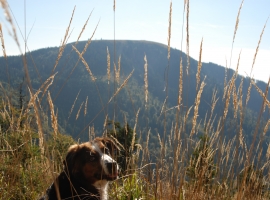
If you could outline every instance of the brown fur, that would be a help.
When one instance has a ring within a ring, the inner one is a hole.
[[[117,163],[109,156],[113,154],[114,150],[116,147],[110,139],[106,138],[95,138],[94,141],[85,143],[72,145],[69,149],[66,158],[64,162],[64,168],[63,172],[59,175],[52,185],[47,191],[46,196],[42,198],[52,200],[57,199],[57,196],[60,195],[61,199],[69,198],[80,199],[86,198],[87,199],[107,199],[107,182],[117,179],[117,172],[118,168]]]

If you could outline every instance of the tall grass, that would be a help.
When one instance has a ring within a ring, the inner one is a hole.
[[[223,98],[217,94],[217,90],[213,89],[212,99],[209,112],[206,116],[202,117],[203,121],[198,121],[199,108],[206,78],[201,82],[201,74],[203,49],[201,40],[199,59],[196,76],[196,96],[193,104],[184,110],[184,100],[183,88],[186,87],[183,80],[189,73],[189,1],[184,1],[184,10],[186,16],[187,66],[183,66],[182,56],[179,63],[179,83],[177,103],[175,111],[175,120],[168,131],[166,118],[168,93],[167,91],[160,115],[164,114],[164,138],[157,133],[159,141],[157,147],[158,151],[153,152],[149,147],[149,142],[153,133],[154,126],[146,129],[146,141],[136,144],[135,140],[141,131],[138,122],[140,110],[147,109],[150,93],[148,89],[148,62],[145,54],[144,61],[144,84],[145,104],[144,108],[139,108],[135,114],[135,121],[130,149],[125,149],[134,153],[126,159],[127,171],[121,173],[122,176],[111,184],[109,193],[110,199],[193,199],[269,199],[269,172],[270,144],[264,156],[261,147],[270,124],[270,119],[265,123],[261,133],[258,131],[261,124],[261,116],[266,107],[270,108],[270,103],[267,98],[270,78],[265,92],[261,90],[251,78],[246,99],[243,99],[243,78],[237,89],[236,82],[240,57],[240,53],[235,72],[229,81],[225,71]],[[69,28],[73,18],[74,10],[72,16],[59,51],[51,76],[47,79],[35,93],[29,85],[29,101],[23,108],[17,109],[13,106],[10,94],[1,84],[0,120],[1,124],[0,139],[0,199],[36,199],[43,194],[62,169],[62,161],[69,146],[75,142],[71,137],[60,134],[57,117],[50,91],[56,74],[53,74],[63,54],[68,38]],[[261,96],[263,101],[252,143],[247,142],[243,133],[243,120],[252,85]],[[107,128],[108,111],[107,107],[127,85],[134,71],[121,80],[119,56],[118,70],[114,61],[114,78],[115,89],[108,102],[103,104],[100,94],[99,95],[102,106],[102,111],[106,117],[103,129]],[[237,124],[237,135],[231,138],[225,138],[223,134],[230,106],[234,109],[234,119]],[[89,78],[95,83],[95,77],[83,56],[91,42],[93,35],[86,44],[82,53],[77,50],[76,45],[71,47],[80,56],[70,73],[67,81],[81,60],[89,73]],[[41,99],[46,96],[50,110],[51,128],[46,127],[48,116],[44,115]],[[169,14],[167,72],[169,70],[172,4],[171,2]],[[8,21],[12,27],[14,39],[20,49],[17,38],[16,30],[6,4],[1,4],[6,12]],[[215,114],[215,110],[218,100],[223,102],[223,114],[219,119]],[[107,80],[109,85],[111,80],[110,61],[110,54],[107,48]],[[76,121],[84,104],[84,117],[87,112],[88,97],[80,106],[76,116]],[[238,12],[233,38],[232,49],[238,27],[240,11],[242,7],[242,2]],[[4,55],[8,58],[5,53],[4,37],[0,25],[0,36]],[[94,127],[88,124],[90,141],[95,134]],[[264,27],[255,53],[252,68],[256,59]],[[79,91],[71,108],[68,118],[69,119],[80,92]],[[78,38],[79,39],[87,24],[88,18]],[[255,143],[258,133],[260,137],[259,144]],[[116,144],[123,148],[117,139],[113,138]],[[191,122],[191,130],[186,128],[189,121]],[[32,84],[28,75],[26,76],[28,84]],[[49,129],[50,134],[46,135],[44,129]],[[127,131],[127,120],[125,116],[125,128]],[[25,61],[24,66],[27,74],[27,65]],[[63,85],[55,98],[59,95],[64,85]],[[96,84],[97,93],[101,92]],[[168,90],[168,82],[166,83],[166,90]],[[115,0],[113,9],[115,13]],[[165,81],[169,80],[167,74]],[[199,132],[204,134],[198,136]],[[104,135],[108,135],[105,130]]]

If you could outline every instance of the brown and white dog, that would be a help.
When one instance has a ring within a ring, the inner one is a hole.
[[[46,197],[40,198],[43,199],[55,200],[62,199],[68,199],[72,200],[83,199],[92,200],[90,199],[101,200],[107,200],[108,196],[107,194],[108,182],[116,179],[118,175],[118,166],[115,160],[111,157],[116,147],[112,141],[108,138],[95,138],[92,142],[88,142],[77,145],[72,145],[69,149],[66,158],[64,162],[64,169],[62,173],[58,176],[54,182],[46,192]]]

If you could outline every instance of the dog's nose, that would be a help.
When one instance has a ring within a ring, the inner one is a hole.
[[[110,173],[118,172],[117,171],[117,163],[115,162],[109,162],[111,163],[106,163],[107,168]]]

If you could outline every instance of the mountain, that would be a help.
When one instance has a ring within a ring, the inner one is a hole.
[[[196,77],[198,61],[190,57],[190,66],[187,75],[187,58],[186,54],[176,49],[170,48],[170,59],[169,64],[167,58],[168,50],[167,46],[155,42],[120,40],[116,41],[102,40],[92,40],[83,57],[88,64],[92,73],[97,79],[93,82],[85,66],[80,60],[78,54],[72,49],[73,44],[81,53],[88,41],[67,44],[56,68],[54,68],[59,52],[58,47],[40,49],[26,54],[26,60],[33,89],[37,90],[49,76],[56,73],[53,84],[49,88],[54,104],[58,110],[59,123],[67,133],[72,135],[76,138],[88,138],[88,127],[94,125],[96,132],[101,133],[106,116],[110,119],[114,119],[123,123],[125,114],[129,124],[134,125],[137,111],[140,107],[138,122],[138,129],[142,133],[146,133],[146,127],[151,127],[153,134],[162,133],[164,129],[163,115],[160,116],[162,106],[166,96],[165,86],[168,80],[168,87],[167,110],[177,105],[179,78],[180,57],[182,57],[183,71],[183,99],[181,107],[183,116],[193,104],[197,95],[196,86]],[[203,63],[200,75],[200,83],[204,80],[206,84],[202,93],[197,121],[203,123],[205,118],[210,113],[213,90],[217,91],[218,100],[215,109],[216,120],[223,115],[225,102],[223,98],[224,88],[224,76],[228,82],[236,71],[230,69],[226,71],[224,67],[211,63]],[[23,60],[21,56],[13,56],[6,58],[0,57],[0,81],[6,83],[10,82],[11,87],[16,89],[24,79]],[[243,128],[248,140],[251,141],[263,99],[254,87],[252,87],[248,104],[246,109]],[[231,97],[225,132],[226,135],[236,135],[238,124],[234,118],[233,97]],[[147,58],[148,68],[149,102],[146,110],[144,101],[144,58],[145,54]],[[238,75],[235,81],[235,91],[237,91],[243,77],[243,100],[246,100],[250,79]],[[114,60],[118,69],[118,60],[121,55],[120,74],[120,83],[114,82],[113,67]],[[134,71],[127,84],[112,101],[108,103],[114,93],[133,70]],[[170,109],[166,115],[167,126],[170,127],[175,118],[175,109]],[[110,53],[111,77],[109,85],[107,78],[107,47]],[[45,115],[50,115],[46,98],[44,98],[42,104]],[[261,81],[256,81],[256,85],[264,92],[268,85]],[[189,121],[185,134],[189,134],[191,121]],[[268,116],[264,114],[262,119],[267,120]],[[27,95],[27,88],[25,83],[24,91]],[[193,117],[193,108],[190,114],[190,119]],[[85,103],[87,98],[87,108]],[[78,97],[75,103],[76,95]],[[168,79],[166,78],[168,72]]]

